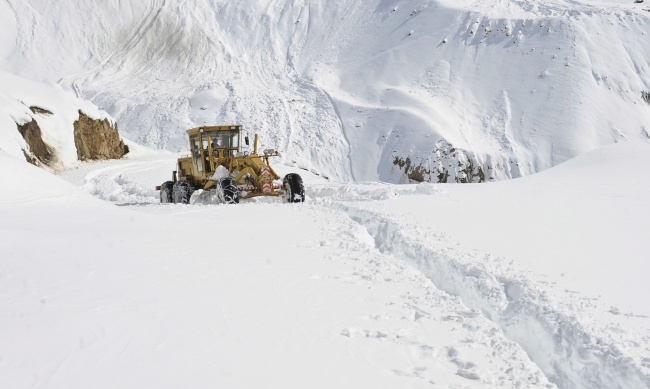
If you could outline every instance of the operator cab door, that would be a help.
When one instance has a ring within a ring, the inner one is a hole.
[[[204,165],[204,171],[207,173],[211,173],[212,169],[210,161],[210,140],[209,135],[205,134],[202,134],[202,140],[201,144],[202,148],[202,157],[203,155],[202,161]]]
[[[204,170],[203,162],[201,145],[200,138],[198,134],[190,136],[190,140],[191,154],[198,173],[202,173]]]
[[[209,158],[210,147],[209,146],[209,138],[208,134],[200,134],[202,133],[190,136],[191,154],[199,174],[204,173],[211,173],[212,169]]]

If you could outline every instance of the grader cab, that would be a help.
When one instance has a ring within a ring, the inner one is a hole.
[[[190,155],[179,158],[177,162],[177,170],[172,173],[172,181],[168,181],[159,186],[161,203],[188,203],[196,190],[215,191],[220,202],[229,203],[238,203],[240,199],[244,199],[260,196],[280,196],[287,202],[303,202],[305,198],[302,179],[298,174],[292,173],[288,174],[281,180],[269,163],[269,158],[280,156],[276,150],[268,149],[258,154],[258,135],[254,137],[253,148],[251,152],[248,136],[242,137],[242,125],[223,125],[219,126],[203,126],[187,130],[190,148]],[[241,147],[243,140],[247,148]]]

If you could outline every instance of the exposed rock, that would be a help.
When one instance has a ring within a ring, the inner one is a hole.
[[[29,109],[35,114],[52,115],[53,113],[48,110],[35,106],[30,106]]]
[[[403,175],[411,181],[420,182],[427,182],[446,183],[450,182],[465,183],[478,183],[487,181],[485,172],[492,168],[486,165],[470,154],[462,150],[455,148],[450,144],[445,141],[439,141],[436,145],[436,149],[432,151],[432,154],[417,164],[412,161],[411,157],[405,157],[395,156],[393,160],[393,164],[403,170]]]
[[[79,160],[99,160],[115,158],[120,158],[129,151],[121,140],[116,127],[107,120],[93,120],[79,110],[79,118],[74,124],[74,139],[77,150],[77,156]],[[55,149],[43,141],[42,132],[37,121],[33,119],[23,124],[17,124],[17,128],[27,144],[27,149],[22,150],[26,160],[36,166],[47,167],[55,170],[61,167]],[[32,113],[42,115],[52,115],[51,111],[35,106],[28,107]]]
[[[118,132],[117,125],[113,126],[107,119],[101,120],[93,119],[89,117],[81,111],[79,111],[79,119],[74,122],[74,138],[78,159],[82,161],[89,160],[94,160],[117,159],[122,157],[128,150],[121,139]]]
[[[41,164],[52,167],[56,161],[54,150],[43,141],[41,129],[36,121],[32,119],[31,121],[21,125],[17,124],[18,130],[24,139],[30,150],[23,150],[27,161],[37,166]]]
[[[36,166],[40,166],[41,164],[39,160],[30,152],[24,149],[22,149],[23,154],[27,162]]]

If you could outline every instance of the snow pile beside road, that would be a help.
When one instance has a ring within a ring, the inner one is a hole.
[[[120,174],[110,176],[98,176],[91,179],[86,183],[82,189],[89,194],[104,200],[121,204],[148,204],[159,203],[158,192],[151,188],[145,188],[135,182],[131,179]]]
[[[366,227],[380,252],[402,259],[416,267],[438,287],[455,296],[459,296],[467,306],[480,312],[496,324],[508,339],[519,344],[552,382],[563,388],[601,387],[606,388],[640,388],[650,386],[650,370],[647,365],[646,355],[650,350],[647,339],[630,333],[620,326],[615,327],[594,323],[586,314],[588,310],[576,309],[585,303],[577,299],[569,303],[548,298],[546,289],[535,284],[522,273],[514,271],[505,259],[456,248],[443,248],[447,242],[444,236],[438,236],[393,216],[366,210],[362,207],[341,207],[355,221]]]
[[[638,142],[617,145],[590,153],[530,179],[470,187],[448,187],[443,196],[425,198],[421,196],[397,197],[377,202],[332,202],[369,231],[374,246],[383,253],[403,260],[415,266],[439,288],[461,299],[469,307],[475,309],[497,324],[507,338],[518,343],[551,381],[563,388],[650,388],[650,334],[647,275],[650,271],[646,258],[645,237],[648,233],[650,184],[638,180],[639,175],[650,175],[650,143]],[[603,183],[603,175],[610,178]],[[629,171],[626,166],[637,167]]]

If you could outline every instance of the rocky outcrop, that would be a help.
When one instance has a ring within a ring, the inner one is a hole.
[[[82,161],[89,160],[119,159],[128,152],[128,148],[120,138],[117,127],[106,119],[102,120],[93,119],[79,110],[79,119],[73,123],[74,140],[77,151],[77,158]],[[60,160],[55,149],[43,140],[42,131],[36,119],[33,118],[29,121],[21,124],[16,123],[18,130],[24,139],[27,147],[23,149],[24,157],[28,162],[37,166],[57,170],[62,168]],[[39,115],[53,115],[51,111],[35,106],[28,107],[37,119]]]
[[[128,150],[120,138],[116,124],[114,125],[106,119],[103,120],[93,119],[89,117],[81,111],[79,111],[79,119],[74,122],[74,139],[79,161],[92,160],[119,159],[125,155]]]
[[[35,119],[23,124],[17,124],[18,130],[24,139],[29,149],[30,150],[23,150],[23,152],[27,161],[37,166],[41,166],[44,165],[52,168],[56,161],[54,150],[43,141],[41,129]]]
[[[452,182],[461,183],[480,183],[493,178],[491,173],[494,168],[486,163],[481,163],[477,158],[462,150],[455,148],[447,142],[439,140],[432,154],[423,160],[416,162],[410,157],[393,156],[393,165],[401,170],[403,175],[410,181],[421,182],[448,183]]]
[[[30,106],[29,108],[32,113],[37,114],[46,115],[48,116],[53,114],[52,112],[46,109],[36,106]]]

